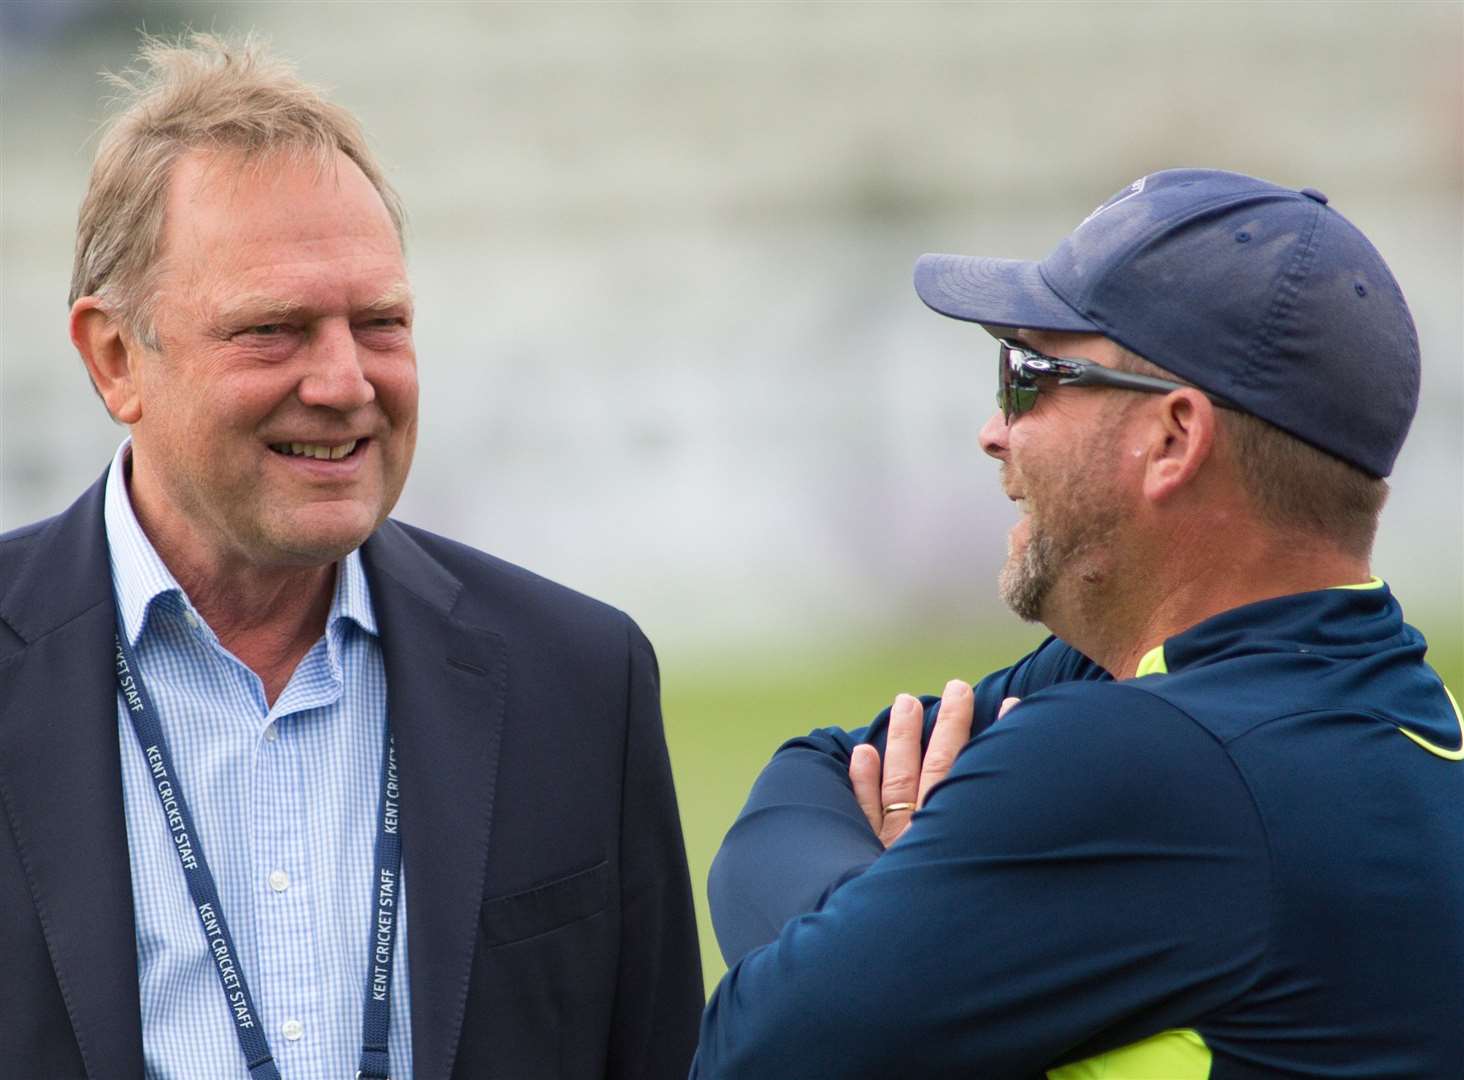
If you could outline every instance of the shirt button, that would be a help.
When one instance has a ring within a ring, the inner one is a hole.
[[[289,887],[290,881],[286,872],[281,869],[275,869],[268,875],[268,882],[271,888],[277,892],[283,892]]]
[[[277,741],[279,737],[277,726],[275,723],[270,723],[263,731],[264,738],[268,741],[273,742]]]
[[[285,1038],[290,1041],[298,1041],[303,1035],[303,1024],[299,1021],[295,1019],[288,1019],[282,1025],[282,1032]]]

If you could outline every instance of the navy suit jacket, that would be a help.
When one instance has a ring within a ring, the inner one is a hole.
[[[695,1043],[703,992],[688,874],[659,711],[658,671],[650,645],[625,614],[457,543],[389,521],[362,548],[388,677],[388,704],[403,781],[414,794],[401,825],[409,888],[411,1019],[416,1079],[481,1078],[684,1077]],[[144,1075],[133,910],[120,769],[112,643],[116,616],[103,523],[103,478],[63,515],[0,537],[0,947],[7,983],[0,1013],[0,1066],[8,1077],[108,1080]]]

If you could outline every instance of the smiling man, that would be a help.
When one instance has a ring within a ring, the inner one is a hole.
[[[694,1041],[702,990],[687,872],[659,711],[657,666],[649,643],[626,615],[473,550],[388,519],[410,471],[419,417],[412,297],[402,252],[402,210],[353,119],[255,47],[200,35],[177,45],[150,40],[99,151],[79,218],[70,335],[109,414],[130,431],[101,480],[64,514],[0,538],[0,909],[0,948],[17,991],[0,1024],[7,1075],[34,1077],[465,1077],[683,1077]]]
[[[999,585],[1007,605],[1055,634],[1015,666],[921,703],[904,694],[866,730],[823,730],[785,745],[765,770],[715,862],[708,892],[730,971],[707,1006],[694,1077],[820,1078],[949,1076],[1129,1080],[1246,1080],[1271,1076],[1436,1078],[1464,1074],[1464,1037],[1456,1017],[1464,986],[1464,717],[1424,658],[1426,645],[1368,562],[1386,483],[1418,402],[1419,360],[1414,324],[1394,279],[1373,246],[1319,194],[1213,170],[1175,170],[1144,177],[1098,208],[1042,262],[927,255],[916,266],[917,292],[937,312],[981,325],[995,338],[999,406],[978,435],[1020,511]]]

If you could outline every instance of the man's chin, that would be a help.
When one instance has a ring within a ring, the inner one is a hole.
[[[1034,537],[1019,545],[1014,542],[999,576],[998,588],[1001,601],[1023,621],[1035,623],[1042,622],[1042,612],[1052,585],[1051,576],[1043,565],[1040,537]]]
[[[1039,593],[1031,589],[1031,583],[1017,575],[1008,576],[1004,571],[999,579],[999,592],[1002,602],[1019,618],[1026,622],[1033,623],[1041,622],[1042,603],[1045,598],[1045,592]]]
[[[378,521],[363,514],[343,515],[312,515],[304,520],[277,523],[265,540],[266,545],[282,556],[283,562],[304,567],[325,565],[336,562],[361,546],[377,527]]]

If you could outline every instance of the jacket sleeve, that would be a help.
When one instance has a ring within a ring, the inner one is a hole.
[[[829,895],[822,907],[783,926],[775,941],[745,956],[722,980],[706,1010],[693,1078],[882,1078],[914,1075],[1025,1076],[1190,1023],[1239,996],[1259,969],[1268,936],[1269,861],[1259,817],[1229,756],[1213,737],[1182,713],[1131,686],[1064,686],[1037,694],[970,743],[899,843]]]
[[[719,946],[729,967],[753,949],[772,940],[792,917],[817,909],[832,890],[866,869],[884,850],[855,800],[847,769],[854,746],[866,741],[884,753],[889,715],[888,707],[866,727],[849,732],[832,727],[785,742],[762,772],[715,858],[708,877],[708,901]],[[1007,696],[1023,696],[1062,681],[1107,679],[1102,669],[1058,639],[1052,638],[1016,664],[987,676],[976,685],[974,735],[994,721],[1001,702]],[[938,711],[939,697],[925,696],[924,740],[929,740]]]
[[[658,666],[651,644],[634,624],[630,623],[629,695],[620,842],[620,897],[621,931],[617,987],[607,1076],[627,1080],[683,1080],[693,1054],[704,993],[690,880],[661,715]]]

